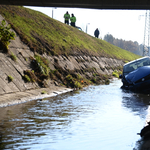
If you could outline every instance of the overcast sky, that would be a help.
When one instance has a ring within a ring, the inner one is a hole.
[[[64,22],[64,18],[63,17],[67,10],[71,15],[73,13],[76,17],[77,20],[75,25],[81,27],[83,31],[86,31],[86,26],[88,27],[87,29],[87,33],[93,36],[94,36],[94,31],[97,27],[100,31],[100,36],[103,40],[105,34],[111,34],[116,38],[125,40],[129,41],[129,40],[133,41],[137,41],[139,44],[143,44],[144,37],[145,17],[146,10],[110,10],[90,9],[70,8],[55,8],[57,9],[50,7],[27,7],[41,12],[42,12],[47,15],[51,17],[52,17],[52,10],[53,12],[53,18],[62,22]]]

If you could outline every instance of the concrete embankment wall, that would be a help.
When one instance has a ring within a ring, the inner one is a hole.
[[[34,57],[34,53],[30,51],[30,49],[28,46],[21,42],[20,38],[16,34],[15,40],[11,41],[9,48],[10,52],[14,52],[12,53],[17,56],[17,61],[14,61],[11,59],[9,54],[2,53],[2,50],[0,50],[0,95],[8,93],[19,92],[40,88],[40,87],[36,82],[32,83],[25,82],[22,77],[24,76],[24,71],[27,70],[31,70],[31,61],[30,57]],[[116,66],[121,66],[124,64],[122,60],[118,60],[110,58],[99,57],[85,56],[49,56],[45,54],[43,56],[49,60],[49,66],[51,70],[55,70],[56,62],[63,70],[78,71],[83,77],[84,75],[84,70],[88,68],[95,68],[98,73],[105,74],[112,74],[114,68],[118,67]],[[52,88],[56,85],[56,80],[55,82],[50,79],[46,81],[48,86]],[[11,82],[7,79],[9,75],[13,77],[13,79]],[[91,72],[89,72],[88,76],[92,76]],[[0,21],[3,19],[0,15]]]

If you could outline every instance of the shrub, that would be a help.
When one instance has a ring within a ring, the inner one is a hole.
[[[24,77],[27,82],[31,82],[31,80],[29,76],[28,75],[24,75]]]
[[[68,81],[72,81],[73,79],[73,78],[70,74],[66,76],[66,78]]]
[[[15,34],[13,31],[10,31],[11,27],[12,26],[8,25],[6,27],[6,23],[4,19],[1,23],[0,28],[0,43],[3,49],[4,49],[7,53],[9,48],[8,47],[9,43],[10,45],[10,40],[14,40]]]
[[[119,78],[119,75],[123,73],[120,71],[115,70],[112,74],[113,76]]]
[[[30,71],[32,70],[24,70],[24,75],[25,73],[24,78],[27,82],[33,82],[37,81],[37,78],[34,73],[34,70]]]
[[[47,94],[47,92],[46,91],[42,91],[41,94]]]
[[[10,75],[8,75],[8,80],[9,82],[13,81],[14,78]]]
[[[36,63],[37,66],[39,71],[40,71],[40,73],[48,76],[50,71],[50,69],[48,65],[48,61],[44,58],[43,58],[39,55],[35,55]]]
[[[94,83],[96,83],[96,78],[93,78],[90,80]]]
[[[75,88],[77,88],[81,89],[82,87],[82,85],[77,81],[76,80],[74,84]]]
[[[13,61],[17,61],[17,59],[16,55],[13,54],[13,52],[10,53],[10,57]]]
[[[106,85],[109,85],[110,81],[109,79],[106,79],[105,82]]]
[[[95,77],[98,75],[95,73],[92,75]]]
[[[77,79],[82,79],[81,75],[77,74]]]

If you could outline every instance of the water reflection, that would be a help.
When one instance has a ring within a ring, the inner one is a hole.
[[[138,115],[143,118],[145,118],[146,114],[147,116],[147,111],[149,103],[150,98],[149,95],[146,95],[134,93],[128,91],[124,91],[122,97],[122,102],[123,106],[131,110],[134,114]]]
[[[145,120],[142,127],[140,129],[138,133],[140,133],[141,129],[150,121],[150,105],[149,107],[150,101],[150,95],[148,94],[140,94],[134,93],[127,91],[124,90],[123,93],[123,100],[122,102],[124,107],[125,107],[131,110],[134,114],[139,116]],[[139,140],[136,142],[135,147],[133,150],[150,150],[150,140],[148,140],[144,141],[139,135]]]
[[[1,132],[0,141],[0,149],[40,149],[44,150],[48,149],[55,150],[82,150],[80,149],[89,150],[93,149],[96,150],[102,149],[103,150],[115,150],[119,149],[124,150],[130,150],[134,148],[136,140],[137,142],[139,138],[137,134],[144,124],[147,113],[147,104],[149,103],[148,98],[141,95],[137,95],[120,90],[121,81],[115,81],[109,85],[93,86],[89,87],[77,92],[73,92],[66,94],[59,95],[55,97],[46,99],[42,101],[33,101],[23,104],[13,106],[5,108],[0,108],[0,134]]]
[[[37,102],[35,101],[31,101],[26,105],[22,104],[18,105],[15,105],[11,107],[1,108],[0,111],[0,121],[1,119],[0,126],[0,149],[6,149],[10,146],[7,146],[18,142],[19,142],[20,137],[24,136],[23,135],[21,132],[24,127],[23,125],[22,127],[22,123],[24,119],[23,115]],[[19,132],[18,126],[21,130]]]
[[[67,94],[63,94],[59,96],[50,99],[46,99],[42,101],[38,100],[39,101],[32,101],[24,104],[16,105],[10,107],[2,108],[0,110],[0,134],[1,140],[0,149],[9,149],[13,146],[14,149],[27,142],[31,147],[31,143],[36,145],[36,140],[38,137],[42,138],[48,134],[49,131],[53,133],[54,134],[49,133],[50,134],[51,134],[51,141],[56,138],[55,135],[55,130],[61,130],[66,127],[64,126],[68,126],[73,119],[74,115],[73,112],[78,112],[78,113],[82,111],[79,107],[74,107],[72,103],[72,101],[66,101],[66,97],[73,96],[74,92]],[[28,147],[27,144],[25,147]],[[24,148],[22,145],[21,148]]]
[[[141,138],[140,137],[140,141],[139,139],[136,143],[135,149],[133,150],[150,150],[150,139],[147,139],[145,140]],[[141,129],[146,125],[149,125],[146,123],[150,121],[150,106],[148,106],[146,120],[145,124]],[[139,132],[140,132],[140,131],[139,130]]]

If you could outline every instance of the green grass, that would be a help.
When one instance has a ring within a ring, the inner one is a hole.
[[[34,56],[37,63],[38,68],[41,73],[48,76],[50,71],[50,68],[48,66],[48,62],[43,56],[43,59],[40,55],[36,55]]]
[[[13,81],[14,78],[10,75],[8,75],[8,80],[9,82]]]
[[[101,56],[114,58],[126,60],[129,61],[141,57],[132,53],[115,46],[110,44],[107,42],[100,39],[97,39],[73,27],[67,25],[51,18],[44,14],[27,8],[25,8],[22,6],[10,6],[0,5],[0,13],[11,25],[14,30],[18,33],[21,38],[22,41],[30,47],[32,51],[35,51],[41,54],[45,52],[48,54],[53,55],[77,55],[75,54],[82,55]]]
[[[41,94],[47,94],[47,92],[45,91],[41,91]]]
[[[31,82],[31,80],[29,76],[28,75],[24,75],[24,77],[27,82]]]
[[[75,88],[77,88],[81,89],[82,87],[81,83],[77,81],[76,80],[74,84]]]
[[[120,71],[114,70],[112,74],[114,77],[119,78],[119,75],[123,73]]]
[[[17,61],[17,58],[15,54],[12,53],[14,52],[10,52],[10,57],[13,61]]]

